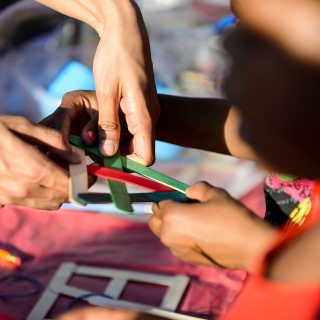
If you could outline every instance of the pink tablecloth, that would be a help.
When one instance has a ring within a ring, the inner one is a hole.
[[[65,261],[72,261],[82,264],[103,267],[114,267],[123,269],[174,274],[186,274],[193,278],[179,309],[193,314],[211,315],[207,318],[215,318],[225,310],[234,299],[241,288],[246,276],[245,272],[223,270],[215,268],[191,265],[180,261],[174,257],[170,253],[149,230],[147,224],[99,214],[61,210],[57,212],[47,212],[30,210],[16,207],[7,207],[0,210],[0,246],[19,254],[23,257],[23,264],[20,273],[38,279],[45,286],[49,281],[59,265]],[[35,295],[24,298],[0,300],[0,314],[6,315],[19,319],[24,319],[40,296]],[[129,299],[157,304],[159,300],[159,293],[148,294],[140,287],[128,292]],[[257,189],[245,198],[245,202],[255,209],[260,208],[260,214],[263,210],[261,194],[261,187]],[[0,292],[25,292],[27,284],[16,282],[12,283],[0,282]],[[99,284],[93,281],[87,285],[91,291],[96,284],[98,290]],[[54,312],[64,311],[65,304],[61,303]]]

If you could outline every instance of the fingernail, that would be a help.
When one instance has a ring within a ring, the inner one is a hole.
[[[103,140],[101,143],[101,151],[107,156],[112,156],[114,155],[116,151],[116,147],[115,143],[111,140]]]
[[[92,143],[96,141],[96,137],[95,132],[91,131],[88,131],[87,134],[89,139]]]

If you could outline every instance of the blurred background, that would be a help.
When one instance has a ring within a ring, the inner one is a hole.
[[[35,121],[39,121],[56,109],[63,94],[68,91],[82,89],[94,89],[94,83],[91,69],[93,56],[98,42],[97,34],[89,27],[79,22],[56,13],[30,0],[22,0],[18,1],[2,0],[0,6],[0,113],[23,115]],[[150,38],[158,92],[186,96],[223,97],[221,86],[229,60],[224,53],[221,42],[226,31],[237,21],[230,11],[228,0],[137,0],[145,20]],[[157,142],[156,151],[157,156],[156,169],[191,184],[199,180],[204,180],[227,189],[231,194],[238,198],[243,197],[263,180],[264,173],[250,162],[210,153],[187,149],[164,143]],[[113,208],[99,207],[93,206],[93,210],[103,211],[116,210]],[[100,183],[95,188],[105,191],[105,185]]]

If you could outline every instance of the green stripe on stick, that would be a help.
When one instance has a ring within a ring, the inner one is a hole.
[[[156,181],[171,188],[184,194],[185,194],[187,189],[190,186],[180,181],[166,175],[148,167],[146,167],[138,163],[124,157],[120,156],[121,161],[122,163],[122,167],[126,170],[130,172],[139,174],[154,181]],[[88,146],[84,145],[79,137],[75,136],[70,136],[70,143],[74,145],[83,149],[89,153],[93,154],[101,158],[101,159],[105,159],[107,157],[102,156],[97,146]]]

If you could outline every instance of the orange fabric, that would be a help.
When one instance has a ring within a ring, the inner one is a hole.
[[[261,277],[252,277],[247,283],[245,288],[238,298],[228,314],[222,319],[225,320],[272,320],[315,320],[320,309],[320,284],[278,284],[268,281]]]
[[[320,318],[320,283],[296,284],[280,284],[269,281],[263,277],[267,260],[268,253],[260,265],[260,276],[255,276],[250,278],[242,292],[228,313],[222,320],[249,320],[253,319],[266,320],[284,320],[288,319],[293,320],[315,320]],[[320,181],[317,180],[312,201],[312,208],[308,218],[303,225],[289,232],[284,229],[283,235],[278,243],[273,248],[270,252],[275,252],[287,242],[298,234],[314,225],[320,221]]]

